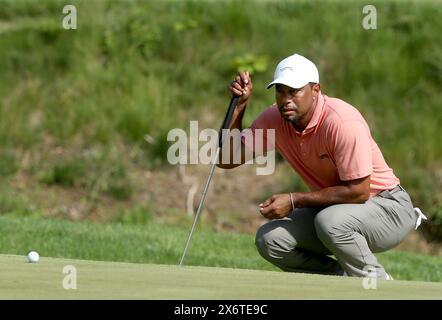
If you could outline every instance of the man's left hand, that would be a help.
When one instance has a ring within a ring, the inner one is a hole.
[[[284,194],[278,194],[274,195],[265,201],[263,203],[259,204],[260,212],[265,218],[270,219],[279,219],[285,217],[292,212],[292,205],[289,193]]]

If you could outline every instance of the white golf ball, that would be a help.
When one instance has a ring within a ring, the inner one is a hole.
[[[35,251],[30,251],[27,256],[28,260],[30,263],[34,263],[38,262],[39,258],[39,254]]]

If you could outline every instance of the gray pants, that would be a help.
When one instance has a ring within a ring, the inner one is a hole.
[[[256,245],[261,256],[284,271],[341,275],[345,272],[350,276],[364,276],[371,275],[375,270],[379,278],[386,278],[386,272],[373,253],[385,251],[397,246],[414,227],[417,219],[409,194],[399,186],[390,191],[385,191],[362,204],[340,204],[327,207],[295,209],[288,217],[268,222],[257,231],[256,238]]]

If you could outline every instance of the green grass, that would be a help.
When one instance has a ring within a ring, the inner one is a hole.
[[[42,257],[39,262],[34,264],[26,263],[25,257],[13,255],[0,255],[0,267],[2,274],[0,281],[0,299],[138,299],[163,300],[176,299],[183,300],[196,299],[200,300],[213,299],[230,300],[263,299],[267,300],[280,299],[331,299],[335,300],[376,299],[440,299],[442,292],[442,283],[400,281],[377,281],[375,290],[364,290],[361,279],[301,274],[293,274],[269,271],[207,267],[185,267],[149,264],[134,264],[65,259]],[[76,269],[76,289],[64,290],[63,283],[73,284],[72,266]],[[69,266],[69,273],[63,273],[65,266]]]
[[[77,259],[178,265],[190,227],[183,229],[175,227],[147,222],[143,225],[123,224],[102,224],[86,222],[71,222],[64,220],[28,218],[22,217],[0,216],[0,253],[7,254],[16,254],[24,256],[31,250],[37,250],[42,257],[55,257]],[[185,265],[280,271],[260,257],[255,248],[253,235],[230,233],[218,233],[202,228],[197,228],[193,236],[185,261]],[[378,255],[379,260],[394,278],[400,280],[408,280],[442,282],[442,258],[419,255],[405,252],[390,251]]]
[[[77,181],[80,174],[94,170],[81,151],[102,152],[105,157],[112,154],[111,144],[119,155],[129,155],[134,148],[139,151],[126,163],[121,156],[116,160],[121,170],[110,176],[100,192],[122,199],[129,199],[135,191],[125,173],[134,166],[149,167],[166,166],[167,132],[172,128],[188,128],[189,120],[201,119],[205,125],[218,128],[228,100],[226,87],[239,67],[253,71],[254,94],[245,118],[246,126],[273,100],[273,92],[263,89],[272,77],[274,67],[279,60],[294,52],[300,52],[318,63],[324,93],[344,99],[355,105],[366,117],[389,165],[393,168],[415,200],[431,216],[439,215],[441,211],[441,182],[435,172],[441,168],[442,146],[439,141],[442,113],[440,108],[442,76],[442,51],[439,40],[442,29],[442,7],[435,1],[374,1],[378,15],[378,30],[366,31],[361,26],[363,1],[153,1],[105,0],[71,1],[78,9],[78,30],[65,30],[61,28],[63,0],[0,0],[0,120],[0,133],[1,159],[0,177],[22,172],[33,175],[45,170],[47,182],[84,189],[89,193],[96,192],[89,181]],[[60,148],[69,156],[79,154],[78,168],[56,155],[56,148]],[[31,169],[14,160],[24,152],[32,152]],[[147,133],[152,137],[149,142],[143,138]]]

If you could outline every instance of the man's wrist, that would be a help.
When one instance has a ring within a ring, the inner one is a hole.
[[[300,197],[301,193],[297,192],[292,192],[291,195],[292,193],[293,203],[294,209],[299,208],[301,208],[300,199]]]
[[[289,192],[290,199],[291,203],[291,210],[293,211],[295,209],[294,204],[293,196],[291,192]]]

